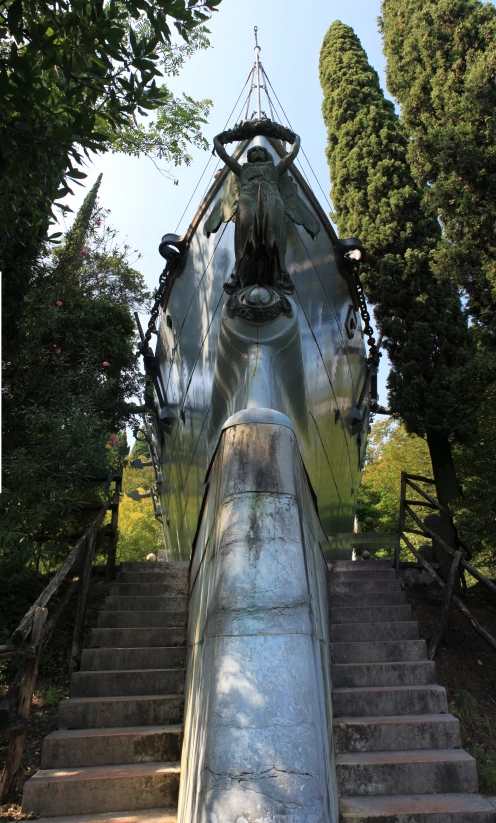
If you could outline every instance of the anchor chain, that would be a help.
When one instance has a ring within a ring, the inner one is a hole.
[[[155,293],[155,297],[153,306],[147,328],[144,338],[139,347],[139,353],[144,355],[149,345],[152,335],[156,329],[156,322],[158,318],[166,287],[169,280],[169,275],[171,272],[171,268],[168,261],[159,278],[159,285]]]
[[[374,331],[370,323],[371,318],[367,306],[363,285],[360,280],[359,265],[353,265],[353,274],[358,296],[360,313],[364,328],[364,332],[367,337],[367,344],[369,347],[369,354],[367,361],[370,367],[376,372],[379,366],[379,361],[382,355],[378,348],[374,335]]]

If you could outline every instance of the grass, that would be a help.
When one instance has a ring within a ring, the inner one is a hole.
[[[454,705],[450,706],[451,711],[460,721],[464,738],[471,742],[468,747],[470,754],[476,759],[481,794],[496,795],[496,728],[493,717],[488,714],[477,700],[467,690],[460,690],[456,693]]]
[[[56,708],[65,695],[64,689],[48,682],[38,683],[36,691],[37,698],[41,706],[45,708]]]

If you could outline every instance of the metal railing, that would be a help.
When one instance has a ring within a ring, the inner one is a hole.
[[[441,505],[434,496],[421,487],[419,483],[434,485],[434,480],[422,476],[408,474],[402,471],[401,483],[399,536],[421,565],[444,592],[439,619],[430,642],[428,654],[430,660],[434,659],[438,645],[441,639],[447,616],[448,606],[451,601],[469,621],[475,632],[496,652],[496,640],[476,619],[462,600],[453,591],[456,579],[462,569],[471,575],[495,596],[496,594],[496,585],[465,559],[463,555],[469,553],[467,548],[458,538],[450,513],[447,508]],[[441,578],[429,562],[422,556],[406,534],[414,534],[435,540],[440,547],[452,557],[452,564],[446,581]],[[456,548],[452,547],[438,534],[423,522],[414,510],[417,506],[434,510],[448,517],[455,537]],[[400,565],[400,541],[395,548],[394,565],[398,577]],[[407,494],[411,490],[420,497],[408,499]],[[406,525],[409,516],[417,528],[411,528]]]
[[[122,484],[122,472],[107,480],[106,492],[115,481],[115,489],[102,506],[96,518],[78,541],[67,558],[40,595],[24,616],[12,635],[12,645],[0,646],[0,657],[23,657],[19,672],[1,704],[0,716],[3,730],[8,732],[10,737],[4,769],[0,779],[0,803],[6,802],[14,792],[21,764],[33,694],[35,689],[40,658],[66,606],[75,592],[79,591],[69,662],[69,669],[71,673],[79,667],[82,650],[90,581],[97,538],[106,514],[109,509],[112,513],[109,531],[110,539],[107,555],[106,580],[110,581],[115,577],[116,552],[118,533],[118,510]],[[48,618],[48,608],[65,582],[69,583],[52,613]]]

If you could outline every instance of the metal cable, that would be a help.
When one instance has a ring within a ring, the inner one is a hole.
[[[179,220],[174,233],[176,233],[192,201],[194,196],[207,169],[211,162],[214,155],[211,154],[203,171],[184,210]],[[224,132],[240,100],[251,77],[252,73],[251,70],[246,80],[229,116],[223,129]]]
[[[318,186],[324,197],[329,207],[332,212],[332,206],[320,183],[318,178],[302,146],[301,151],[306,160],[311,171],[316,181]],[[265,71],[264,73],[267,81],[284,115],[290,128],[293,130],[293,128],[285,111]]]

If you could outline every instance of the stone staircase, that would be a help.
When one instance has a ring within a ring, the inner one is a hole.
[[[493,806],[476,794],[478,785],[475,760],[461,748],[459,721],[449,714],[445,690],[436,683],[435,665],[427,659],[425,640],[419,640],[418,629],[394,571],[387,561],[336,561],[330,574],[329,600],[331,612],[332,672],[337,778],[340,792],[340,823],[496,823],[496,812]]]
[[[182,738],[188,597],[188,563],[129,563],[125,562],[99,616],[98,627],[92,630],[90,647],[83,651],[80,671],[71,676],[71,697],[59,705],[59,729],[44,740],[40,770],[24,785],[23,812],[35,812],[46,820],[70,818],[74,823],[109,821],[119,823],[175,823],[180,773],[180,754]]]

